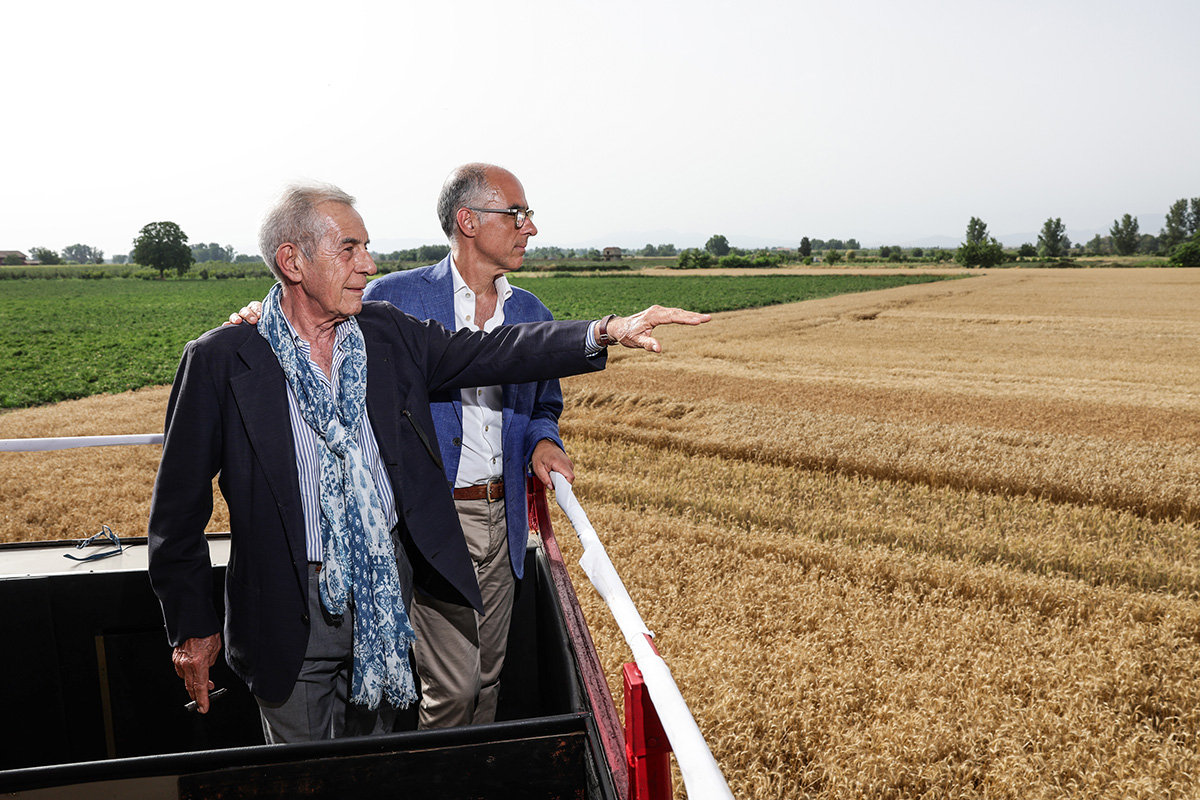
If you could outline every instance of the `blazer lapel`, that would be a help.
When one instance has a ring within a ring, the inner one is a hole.
[[[249,441],[283,517],[289,540],[300,553],[305,553],[303,513],[300,502],[294,442],[292,435],[285,376],[269,344],[255,333],[237,351],[247,369],[229,380]]]
[[[454,305],[454,286],[450,263],[451,258],[449,255],[423,275],[427,285],[422,293],[422,300],[429,318],[438,321],[448,330],[452,332],[456,331],[456,319]],[[460,438],[462,434],[462,391],[455,390],[448,393],[453,412],[451,421]],[[443,458],[456,471],[459,449],[453,448],[453,452],[446,452],[446,448],[454,446],[442,442]],[[435,418],[439,415],[435,406],[434,412]]]
[[[438,321],[449,331],[456,331],[453,292],[453,280],[450,268],[450,257],[447,256],[424,275],[427,285],[421,296],[428,318]]]
[[[398,465],[401,454],[393,449],[392,444],[401,440],[397,427],[403,398],[398,397],[390,381],[393,371],[391,363],[392,349],[390,344],[366,337],[367,359],[367,391],[366,398],[368,415],[384,465]],[[373,380],[372,375],[379,376]]]

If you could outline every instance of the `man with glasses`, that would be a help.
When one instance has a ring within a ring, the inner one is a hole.
[[[420,321],[383,302],[363,302],[364,287],[377,269],[369,252],[369,235],[352,197],[333,186],[291,187],[262,223],[260,249],[277,280],[261,306],[259,325],[215,328],[187,345],[173,384],[148,526],[149,575],[163,608],[176,670],[201,714],[209,710],[210,670],[225,642],[227,663],[257,698],[268,742],[302,741],[390,730],[389,709],[407,706],[416,694],[408,657],[413,635],[405,609],[414,586],[445,601],[484,611],[478,580],[434,445],[433,399],[478,384],[510,379],[532,381],[604,368],[604,348],[614,344],[660,350],[651,333],[659,323],[701,324],[709,316],[655,306],[633,317],[509,326],[490,335],[466,331],[454,336],[437,323]],[[216,610],[205,530],[213,509],[212,480],[217,477],[230,512],[231,548],[225,583],[225,618]]]
[[[422,693],[419,725],[425,729],[494,721],[516,583],[522,577],[528,532],[524,481],[528,464],[547,487],[553,470],[574,481],[573,463],[563,450],[557,423],[563,406],[558,380],[468,388],[432,405],[433,415],[447,477],[475,567],[484,603],[483,613],[417,593],[411,613],[417,634],[416,655]],[[492,330],[503,324],[551,320],[551,313],[532,293],[510,285],[504,275],[521,267],[529,238],[538,233],[521,182],[511,172],[495,165],[474,163],[456,167],[445,181],[436,204],[439,219],[452,251],[437,265],[382,276],[369,284],[363,299],[385,300],[419,319],[435,319],[451,330]]]

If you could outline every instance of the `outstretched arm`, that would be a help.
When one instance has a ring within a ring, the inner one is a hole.
[[[665,324],[699,325],[711,320],[711,315],[654,305],[639,313],[628,317],[609,316],[596,323],[592,332],[598,345],[609,346],[618,343],[626,347],[661,353],[661,345],[651,334],[655,327]],[[243,321],[255,324],[261,315],[261,302],[253,301],[247,306],[229,316],[228,323],[239,324]]]
[[[640,348],[652,352],[661,352],[661,344],[650,335],[656,326],[668,324],[698,325],[707,322],[711,319],[711,315],[692,312],[677,308],[667,308],[655,305],[639,313],[628,317],[609,316],[598,322],[594,334],[599,345],[608,346],[618,343],[628,348]]]

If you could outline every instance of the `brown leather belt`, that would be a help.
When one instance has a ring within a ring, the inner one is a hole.
[[[502,479],[496,478],[488,481],[487,483],[453,489],[453,496],[455,500],[478,500],[482,499],[492,502],[504,498],[504,485]]]

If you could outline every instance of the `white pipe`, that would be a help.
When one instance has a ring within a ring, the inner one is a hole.
[[[0,452],[25,452],[59,450],[73,448],[101,446],[162,444],[163,434],[150,434],[40,438],[0,439]]]
[[[561,475],[551,472],[556,501],[567,516],[583,546],[584,553],[579,563],[609,607],[634,655],[634,659],[642,674],[681,771],[688,797],[700,800],[732,800],[733,796],[723,775],[677,686],[665,661],[658,655],[647,637],[651,636],[589,520],[574,495],[570,483]]]

